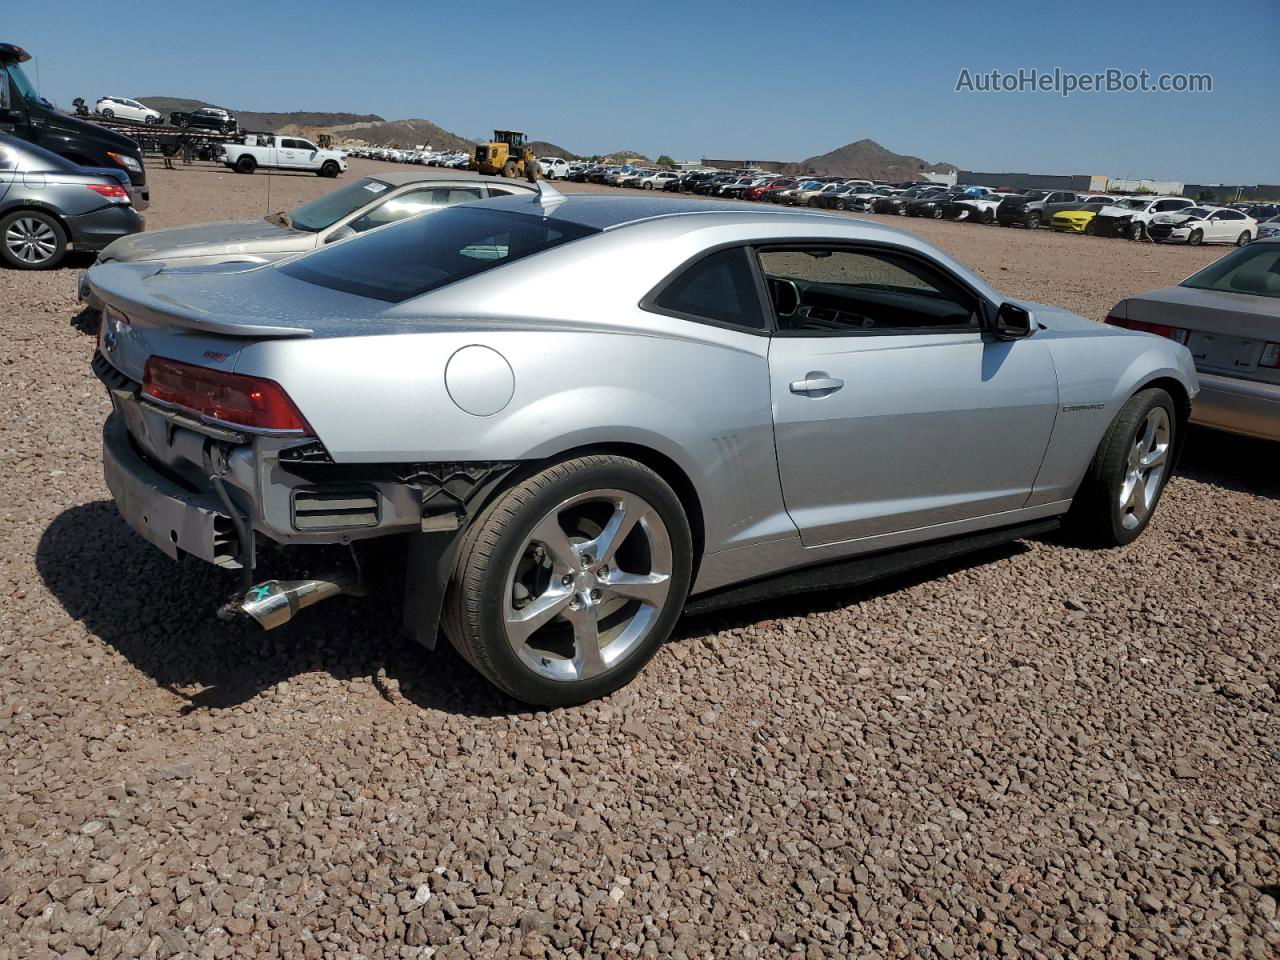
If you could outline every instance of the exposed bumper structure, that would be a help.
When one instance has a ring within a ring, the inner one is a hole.
[[[1268,384],[1208,374],[1199,373],[1201,390],[1192,405],[1191,422],[1224,431],[1266,440],[1280,441],[1280,385]]]

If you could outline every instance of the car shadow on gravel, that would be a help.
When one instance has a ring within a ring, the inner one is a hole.
[[[35,554],[39,575],[65,611],[165,689],[186,700],[180,712],[224,709],[244,704],[275,685],[306,673],[324,672],[341,681],[361,679],[372,683],[384,699],[471,717],[528,713],[531,709],[497,691],[465,663],[445,641],[429,652],[401,635],[400,598],[389,589],[368,599],[336,598],[269,633],[247,623],[226,624],[215,618],[215,607],[239,587],[239,575],[193,560],[176,563],[128,529],[110,500],[71,507],[55,518],[42,535]]]
[[[1280,499],[1280,473],[1273,467],[1280,452],[1280,444],[1193,426],[1189,433],[1177,474],[1199,482],[1222,487],[1235,491],[1271,499]]]

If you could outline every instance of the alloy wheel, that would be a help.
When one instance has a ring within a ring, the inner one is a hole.
[[[526,539],[507,575],[504,625],[507,641],[518,658],[537,675],[555,681],[586,681],[619,665],[640,646],[659,620],[670,593],[673,565],[671,537],[657,510],[641,496],[623,490],[598,490],[566,499],[541,519]]]
[[[57,238],[52,228],[45,222],[36,218],[24,217],[13,221],[5,232],[4,242],[11,253],[18,259],[29,264],[36,265],[46,262],[54,256],[57,248]]]
[[[1171,432],[1168,413],[1163,407],[1157,406],[1150,410],[1135,436],[1126,461],[1126,471],[1118,496],[1122,524],[1127,529],[1134,529],[1145,521],[1155,503],[1165,476],[1168,461]]]

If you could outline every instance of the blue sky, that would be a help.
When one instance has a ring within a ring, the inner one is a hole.
[[[693,160],[703,156],[797,160],[866,136],[893,150],[980,171],[1101,174],[1198,182],[1280,182],[1280,0],[1231,0],[1223,5],[1179,0],[1052,4],[1009,0],[982,3],[784,2],[565,4],[565,15],[537,13],[531,4],[261,0],[257,3],[130,0],[124,5],[64,0],[56,4],[10,4],[0,40],[21,44],[35,55],[43,93],[65,107],[76,96],[185,96],[253,110],[342,110],[398,118],[423,117],[464,136],[478,137],[496,126],[520,128],[579,153],[623,148]],[[982,94],[954,92],[959,73],[1055,68],[1080,73],[1106,70],[1212,74],[1213,93]]]

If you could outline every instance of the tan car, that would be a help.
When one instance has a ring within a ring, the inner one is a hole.
[[[1106,319],[1109,324],[1154,333],[1186,345],[1192,354],[1202,388],[1191,411],[1191,421],[1208,427],[1257,438],[1280,441],[1280,237],[1258,241],[1242,246],[1177,285],[1121,300]]]

